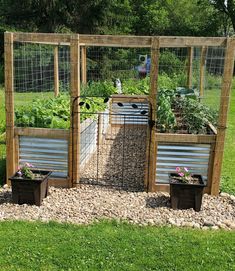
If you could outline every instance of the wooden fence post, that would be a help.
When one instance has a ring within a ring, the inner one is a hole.
[[[151,60],[150,83],[150,90],[149,99],[151,111],[149,114],[150,122],[156,120],[157,116],[156,114],[157,110],[157,91],[158,83],[157,85],[158,75],[159,66],[160,44],[160,40],[156,37],[152,38],[151,56]],[[145,184],[144,184],[148,191],[154,191],[155,184],[156,178],[156,162],[157,150],[155,137],[156,131],[155,126],[152,127],[152,123],[150,123],[147,133],[147,142],[146,161],[146,165]]]
[[[87,66],[86,55],[86,51],[87,51],[85,46],[82,46],[81,49],[81,63],[82,79],[82,84],[86,84],[87,82]]]
[[[200,64],[200,84],[199,88],[200,92],[200,97],[203,97],[204,93],[204,80],[205,68],[205,64],[207,49],[204,45],[201,49]]]
[[[70,185],[76,187],[79,182],[79,177],[80,171],[79,173],[80,161],[80,115],[79,111],[80,81],[80,56],[79,35],[71,35],[70,51],[71,73],[71,118],[70,141],[70,162],[69,169]]]
[[[54,94],[56,98],[59,94],[59,67],[58,60],[59,62],[58,51],[58,46],[55,46],[54,49]]]
[[[225,134],[227,122],[230,95],[234,65],[235,45],[235,39],[227,38],[227,43],[226,47],[225,58],[223,78],[221,93],[220,104],[219,117],[218,124],[216,141],[215,148],[215,153],[213,167],[212,181],[211,190],[211,195],[218,195],[221,175],[222,166],[224,150]]]
[[[193,56],[194,48],[192,47],[188,47],[188,58],[187,73],[187,86],[188,88],[192,88],[192,84],[193,68]]]
[[[15,166],[15,151],[14,128],[14,91],[13,68],[13,33],[4,33],[4,47],[5,69],[5,96],[6,118],[6,169],[7,167],[6,174],[6,178],[7,184],[10,184],[9,178],[14,174],[16,169]]]

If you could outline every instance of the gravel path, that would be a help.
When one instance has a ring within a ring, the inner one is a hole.
[[[98,151],[95,151],[88,163],[81,169],[80,178],[80,183],[93,184],[99,184],[111,186],[119,186],[132,188],[139,191],[143,189],[145,171],[146,161],[146,137],[147,129],[137,125],[130,128],[126,127],[114,127],[108,131],[102,143],[99,147]]]
[[[42,206],[17,205],[12,203],[11,198],[11,190],[8,188],[0,188],[0,220],[10,220],[14,219],[47,221],[52,220],[62,222],[68,222],[80,224],[87,224],[102,218],[115,219],[119,219],[142,225],[164,225],[169,224],[173,225],[206,229],[217,229],[221,228],[231,230],[235,230],[235,196],[231,196],[223,193],[218,197],[213,197],[205,194],[203,198],[202,210],[198,213],[191,209],[187,210],[174,210],[170,208],[169,194],[165,193],[130,192],[106,188],[97,186],[82,185],[78,188],[66,189],[50,187],[50,191],[49,195],[43,202]]]

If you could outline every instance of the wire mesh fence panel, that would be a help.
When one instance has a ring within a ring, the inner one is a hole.
[[[32,130],[18,135],[17,140],[17,146],[18,150],[17,157],[18,165],[22,165],[27,162],[32,164],[36,169],[50,170],[54,171],[51,177],[67,177],[68,173],[68,138],[62,138],[57,130],[44,130],[47,129],[57,129],[70,130],[70,46],[59,46],[22,42],[14,42],[14,94],[15,126],[19,128],[32,128]],[[33,130],[35,128],[44,128],[41,130]]]
[[[15,122],[16,126],[21,127],[55,128],[61,128],[68,129],[70,126],[70,100],[69,96],[70,88],[70,61],[69,46],[56,46],[40,44],[35,44],[16,42],[14,45],[14,86]]]
[[[214,133],[210,126],[217,126],[220,101],[220,94],[224,62],[224,48],[204,48],[189,48],[164,48],[160,50],[159,65],[158,94],[157,101],[157,128],[158,132],[167,133],[194,134],[210,134]]]
[[[83,183],[109,186],[120,187],[128,189],[139,189],[143,190],[145,169],[146,165],[146,145],[147,125],[142,122],[137,114],[118,113],[106,110],[103,112],[95,113],[84,121],[81,125],[80,152],[80,182]],[[81,111],[81,115],[88,114]]]
[[[87,81],[90,82],[98,81],[105,82],[111,82],[116,87],[116,91],[112,90],[120,94],[141,94],[141,89],[131,89],[131,85],[134,81],[135,85],[140,79],[144,78],[149,75],[150,71],[150,66],[146,65],[148,60],[150,57],[150,50],[143,48],[133,48],[99,47],[88,47],[87,50],[86,60],[87,64]],[[92,96],[102,96],[106,94],[105,89],[101,87],[99,90],[98,87]],[[148,92],[148,89],[144,91]],[[109,94],[113,94],[112,92]]]

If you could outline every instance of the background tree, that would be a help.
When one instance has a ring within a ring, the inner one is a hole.
[[[233,32],[235,32],[235,0],[209,0],[209,3],[213,5],[215,8],[216,9],[227,17],[231,22],[233,28]]]

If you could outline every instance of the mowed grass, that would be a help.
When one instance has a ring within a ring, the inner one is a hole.
[[[1,252],[0,257],[1,271],[30,270],[74,270],[80,270],[84,271],[89,270],[131,270],[135,271],[140,270],[161,270],[165,271],[180,270],[226,271],[235,270],[235,232],[215,231],[205,231],[189,229],[184,229],[164,227],[141,227],[113,221],[111,222],[103,221],[92,225],[84,226],[78,226],[66,224],[59,224],[52,222],[45,224],[38,222],[33,223],[27,222],[16,221],[12,222],[0,222],[0,248]]]
[[[222,179],[221,186],[222,191],[230,193],[235,194],[235,81],[234,79],[233,84],[232,94],[231,96],[229,113],[228,118],[228,128],[226,132],[225,149],[223,161]]]

